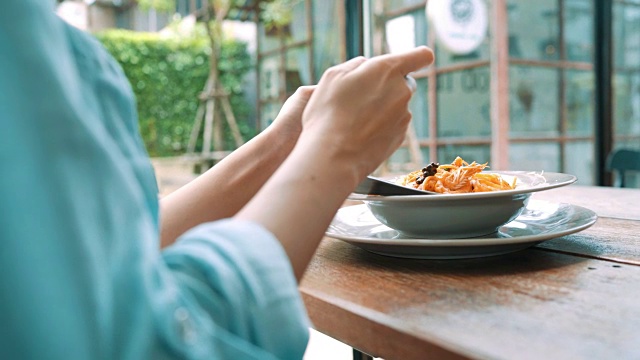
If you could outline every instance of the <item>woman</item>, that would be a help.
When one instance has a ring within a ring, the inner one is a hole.
[[[6,0],[0,6],[0,158],[3,169],[0,181],[0,286],[0,310],[4,316],[0,341],[0,358],[126,359],[131,358],[300,359],[307,344],[309,323],[296,287],[333,215],[353,188],[401,144],[411,117],[407,107],[411,94],[404,76],[433,62],[433,53],[424,46],[408,53],[368,59],[357,58],[327,70],[316,87],[302,87],[287,101],[273,125],[190,184],[158,202],[154,175],[138,134],[134,100],[128,84],[116,62],[89,36],[67,25],[54,15],[50,0]]]

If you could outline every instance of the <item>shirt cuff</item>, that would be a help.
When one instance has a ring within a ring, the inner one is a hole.
[[[230,219],[203,224],[185,233],[176,243],[165,250],[163,256],[168,267],[173,270],[182,288],[193,295],[198,303],[218,326],[243,339],[281,358],[301,358],[308,342],[309,322],[300,295],[290,262],[279,241],[268,231],[257,223]]]

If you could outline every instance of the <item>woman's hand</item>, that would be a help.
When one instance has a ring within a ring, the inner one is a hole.
[[[394,152],[404,139],[411,117],[408,106],[412,91],[407,84],[405,76],[412,72],[431,64],[433,60],[433,52],[424,46],[406,53],[382,56],[370,59],[356,58],[327,70],[321,79],[303,114],[303,132],[301,136],[307,141],[312,141],[326,153],[349,164],[355,171],[352,179],[354,187],[362,178],[374,170],[383,161]]]
[[[161,234],[161,243],[163,247],[172,244],[179,235],[198,224],[232,216],[251,199],[290,153],[299,137],[302,127],[301,122],[303,111],[316,86],[302,86],[284,104],[275,121],[267,130],[262,132],[228,156],[206,173],[180,189],[162,199],[161,204],[162,213]]]
[[[280,110],[276,118],[271,126],[278,132],[279,136],[282,136],[287,139],[293,139],[297,140],[302,129],[302,114],[308,102],[316,87],[317,86],[302,86],[297,89],[295,93],[288,98]]]
[[[403,142],[411,116],[407,106],[413,92],[406,83],[406,75],[432,63],[434,54],[425,46],[403,54],[381,56],[371,59],[357,58],[329,69],[323,76],[304,109],[302,119],[302,131],[296,147],[264,186],[236,216],[262,225],[276,236],[288,255],[297,278],[301,278],[318,244],[335,213],[346,197],[366,175],[372,171]]]

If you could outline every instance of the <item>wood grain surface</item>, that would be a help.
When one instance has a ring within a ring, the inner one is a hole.
[[[387,359],[437,359],[460,358],[485,359],[640,359],[640,215],[633,212],[638,206],[640,190],[570,186],[536,198],[560,202],[576,203],[594,210],[600,217],[594,226],[579,233],[547,241],[529,249],[501,256],[460,260],[420,260],[393,258],[374,254],[342,241],[328,238],[324,239],[301,284],[300,288],[311,319],[316,329],[368,354]]]
[[[571,185],[568,186],[535,193],[531,197],[535,199],[559,202],[564,202],[585,207],[594,211],[601,217],[608,217],[633,220],[640,220],[640,189],[585,186]]]

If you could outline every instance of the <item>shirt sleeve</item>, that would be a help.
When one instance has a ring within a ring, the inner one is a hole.
[[[199,226],[186,233],[176,244],[164,251],[164,258],[168,266],[180,281],[180,285],[185,293],[192,295],[192,300],[211,318],[211,322],[231,333],[256,345],[283,359],[301,359],[308,340],[309,326],[289,261],[278,241],[267,231],[257,224],[234,220],[225,220]],[[273,337],[273,332],[280,333]]]
[[[0,358],[30,359],[156,359],[175,358],[198,359],[301,359],[308,337],[309,324],[286,256],[274,236],[256,224],[229,220],[205,224],[184,234],[178,242],[161,253],[158,245],[157,202],[149,161],[139,144],[133,102],[120,70],[99,46],[78,31],[74,32],[53,14],[52,2],[43,0],[7,0],[0,3],[0,262],[0,312],[3,316],[0,334]]]

